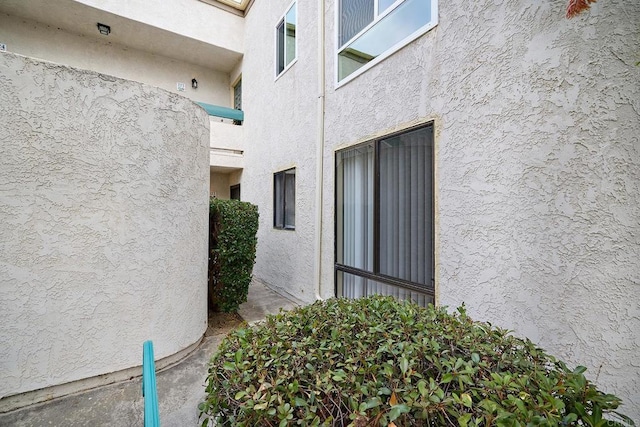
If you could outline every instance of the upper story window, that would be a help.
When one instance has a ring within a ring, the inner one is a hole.
[[[295,0],[288,9],[285,14],[278,22],[276,26],[276,77],[283,73],[293,64],[296,57],[297,44],[296,43],[297,9],[297,4]]]
[[[437,0],[339,0],[337,13],[338,17],[337,37],[338,41],[338,50],[337,83],[341,84],[350,80],[425,33],[437,24]]]
[[[240,78],[233,88],[233,97],[234,109],[238,110],[242,110],[242,79]],[[239,125],[243,124],[241,120],[234,120],[234,124]]]
[[[242,81],[240,78],[233,88],[233,93],[234,109],[241,110],[242,110]]]

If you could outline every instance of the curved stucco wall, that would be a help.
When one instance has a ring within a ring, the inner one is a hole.
[[[601,387],[626,399],[623,410],[640,422],[640,306],[640,71],[638,54],[640,3],[618,0],[600,2],[574,20],[564,19],[565,1],[522,2],[464,1],[439,1],[439,26],[338,90],[334,88],[334,2],[327,9],[327,78],[324,173],[326,179],[323,239],[323,283],[333,283],[333,209],[334,149],[433,118],[436,127],[437,215],[436,230],[436,282],[439,304],[455,307],[464,302],[472,316],[527,336],[570,364],[588,366],[587,375]]]
[[[172,355],[198,341],[206,328],[206,269],[207,263],[209,119],[204,111],[189,100],[157,88],[104,75],[43,62],[11,54],[0,54],[0,217],[0,398],[141,365],[142,341],[153,339],[157,359]]]

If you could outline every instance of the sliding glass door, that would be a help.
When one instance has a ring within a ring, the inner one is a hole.
[[[336,295],[355,298],[372,294],[393,295],[400,299],[411,299],[423,305],[433,301],[434,290],[433,223],[433,129],[430,124],[378,139],[339,151],[336,156]]]

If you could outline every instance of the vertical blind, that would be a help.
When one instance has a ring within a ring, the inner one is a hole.
[[[338,271],[341,266],[349,267],[349,272],[337,271],[338,296],[353,298],[374,294],[392,295],[400,299],[411,299],[422,304],[432,302],[433,254],[432,226],[433,222],[432,190],[433,162],[432,155],[433,147],[432,126],[413,130],[409,132],[337,152],[337,188],[336,259]],[[413,290],[406,289],[392,282],[399,280],[408,283]],[[424,294],[414,288],[425,288]],[[379,175],[376,180],[376,161]],[[362,270],[360,275],[353,269]]]
[[[370,23],[374,20],[374,0],[340,0],[340,30],[339,32],[340,46],[342,46]]]
[[[374,207],[374,149],[372,144],[343,151],[338,154],[339,170],[339,180],[342,184],[341,193],[341,202],[342,208],[338,220],[341,225],[342,243],[338,249],[338,262],[345,265],[373,272],[374,242],[374,225],[373,221]]]
[[[420,129],[409,133],[381,141],[379,150],[380,174],[380,273],[422,285],[430,284],[432,275],[431,268],[431,228],[432,206],[431,187],[432,165],[431,152],[427,145],[428,137],[427,129]]]

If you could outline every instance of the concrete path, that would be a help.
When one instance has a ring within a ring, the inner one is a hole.
[[[134,379],[63,397],[44,403],[34,405],[0,415],[0,426],[57,426],[61,427],[108,426],[142,426],[144,405],[141,390],[141,377]],[[208,362],[225,335],[214,335],[206,337],[196,350],[180,362],[157,373],[157,384],[160,412],[160,420],[163,427],[181,427],[198,426],[198,404],[204,399]],[[254,281],[249,290],[248,301],[240,307],[239,314],[250,324],[265,318],[267,314],[277,314],[281,308],[287,310],[296,306],[297,304]],[[142,342],[139,349],[142,353]]]

